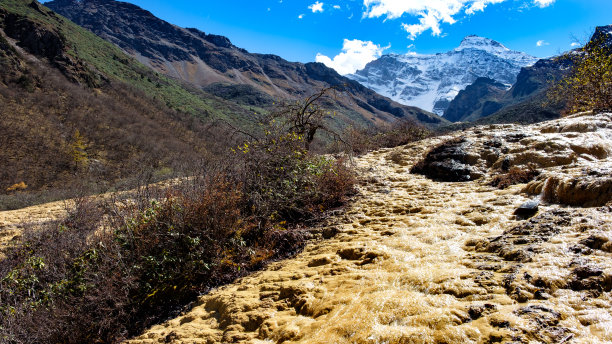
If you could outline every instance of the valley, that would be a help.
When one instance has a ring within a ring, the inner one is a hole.
[[[576,6],[562,0],[488,1],[475,0],[423,2],[380,0],[334,3],[260,2],[151,2],[103,0],[0,0],[0,344],[164,343],[249,344],[283,344],[612,343],[612,25],[599,26],[581,43],[573,36],[562,54],[535,54],[562,40],[554,40],[543,27],[560,36],[557,20],[518,26],[543,13],[560,13]],[[264,50],[278,51],[313,55],[294,62]],[[345,42],[336,57],[329,51],[332,40]],[[269,37],[247,49],[248,37]],[[531,54],[503,46],[505,41]],[[409,52],[422,46],[428,54]]]

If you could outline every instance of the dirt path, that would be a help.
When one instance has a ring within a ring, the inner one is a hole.
[[[130,343],[479,343],[500,342],[599,343],[612,341],[612,245],[610,241],[612,218],[610,207],[574,208],[558,205],[541,205],[538,214],[530,220],[517,219],[513,214],[516,208],[531,197],[521,192],[525,184],[501,190],[488,186],[483,181],[452,183],[435,182],[408,171],[427,149],[449,138],[441,137],[403,147],[371,153],[358,160],[363,180],[358,199],[326,232],[338,232],[333,238],[309,245],[303,253],[206,295],[183,316],[154,327]],[[601,118],[587,118],[597,123],[593,129],[568,130],[569,135],[558,133],[578,123],[588,122],[585,118],[531,127],[523,136],[515,136],[518,127],[492,126],[486,136],[479,129],[464,133],[475,146],[486,144],[495,135],[506,139],[507,155],[517,163],[528,154],[533,162],[542,156],[543,176],[525,189],[542,189],[549,175],[581,177],[586,167],[612,167],[608,154],[612,151],[611,120],[610,115],[601,123]],[[606,153],[596,154],[602,148]]]

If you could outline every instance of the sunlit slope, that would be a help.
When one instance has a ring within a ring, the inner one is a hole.
[[[246,115],[247,110],[212,96],[155,72],[123,53],[120,49],[67,19],[51,11],[35,1],[23,0],[3,0],[0,4],[1,17],[5,26],[15,23],[18,27],[7,35],[25,45],[26,49],[31,48],[53,61],[60,70],[71,79],[93,87],[102,87],[107,80],[120,81],[137,88],[171,108],[205,118],[218,118],[233,119]],[[38,39],[44,39],[41,43],[34,42]]]

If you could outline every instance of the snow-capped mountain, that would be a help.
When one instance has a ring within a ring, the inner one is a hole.
[[[403,104],[415,106],[442,115],[449,104],[459,92],[472,83],[479,77],[487,77],[503,84],[509,88],[516,80],[518,74],[522,68],[534,64],[538,59],[522,52],[514,51],[507,48],[500,43],[490,39],[472,35],[464,38],[459,47],[448,52],[431,55],[425,55],[410,53],[405,55],[389,54],[367,64],[364,69],[348,76],[377,92]]]

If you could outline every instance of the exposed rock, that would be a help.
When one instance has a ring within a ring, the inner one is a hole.
[[[494,113],[500,109],[502,105],[494,100],[500,97],[506,90],[506,86],[494,80],[484,77],[477,79],[463,90],[459,92],[455,98],[450,103],[444,113],[444,117],[452,122],[463,121],[473,121],[479,118],[488,116]]]
[[[472,179],[473,170],[470,165],[475,163],[477,158],[465,149],[472,143],[464,138],[458,139],[447,141],[428,152],[424,159],[419,162],[411,169],[411,173],[422,174],[432,179],[442,181],[453,182],[468,181]]]
[[[506,260],[511,261],[525,262],[530,261],[533,254],[533,245],[539,243],[547,241],[554,235],[560,232],[563,226],[568,226],[571,222],[571,218],[570,213],[562,210],[557,210],[539,215],[509,230],[505,231],[502,235],[478,242],[472,245],[476,251],[483,252],[497,253],[501,257]]]
[[[571,176],[566,178],[554,176],[549,177],[546,181],[543,191],[543,198],[548,202],[575,206],[590,207],[603,206],[612,200],[612,175],[608,174],[607,175],[597,176],[587,175]]]
[[[583,266],[579,266],[572,271],[568,285],[569,288],[576,291],[587,290],[593,292],[597,295],[602,292],[608,292],[612,290],[612,276],[605,274],[601,268],[590,265]]]
[[[598,233],[591,235],[587,238],[580,241],[580,244],[592,249],[602,249],[606,243],[610,242],[610,237],[607,235],[603,233]]]
[[[61,71],[66,77],[75,82],[85,84],[91,87],[100,85],[105,79],[101,74],[91,71],[85,64],[73,57],[68,52],[70,48],[67,46],[66,39],[57,29],[51,28],[30,19],[26,16],[8,12],[0,7],[0,28],[2,28],[8,37],[16,40],[18,45],[30,53],[39,57],[48,59],[51,63]],[[56,15],[52,12],[43,11],[41,7],[36,4],[36,8],[44,15]]]
[[[526,202],[522,204],[514,211],[514,215],[515,215],[522,218],[529,218],[533,216],[538,212],[539,206],[539,200],[535,200],[535,199]]]
[[[488,314],[497,309],[495,305],[486,303],[488,304],[470,306],[468,310],[468,313],[471,319],[475,320],[479,318],[484,315]]]

